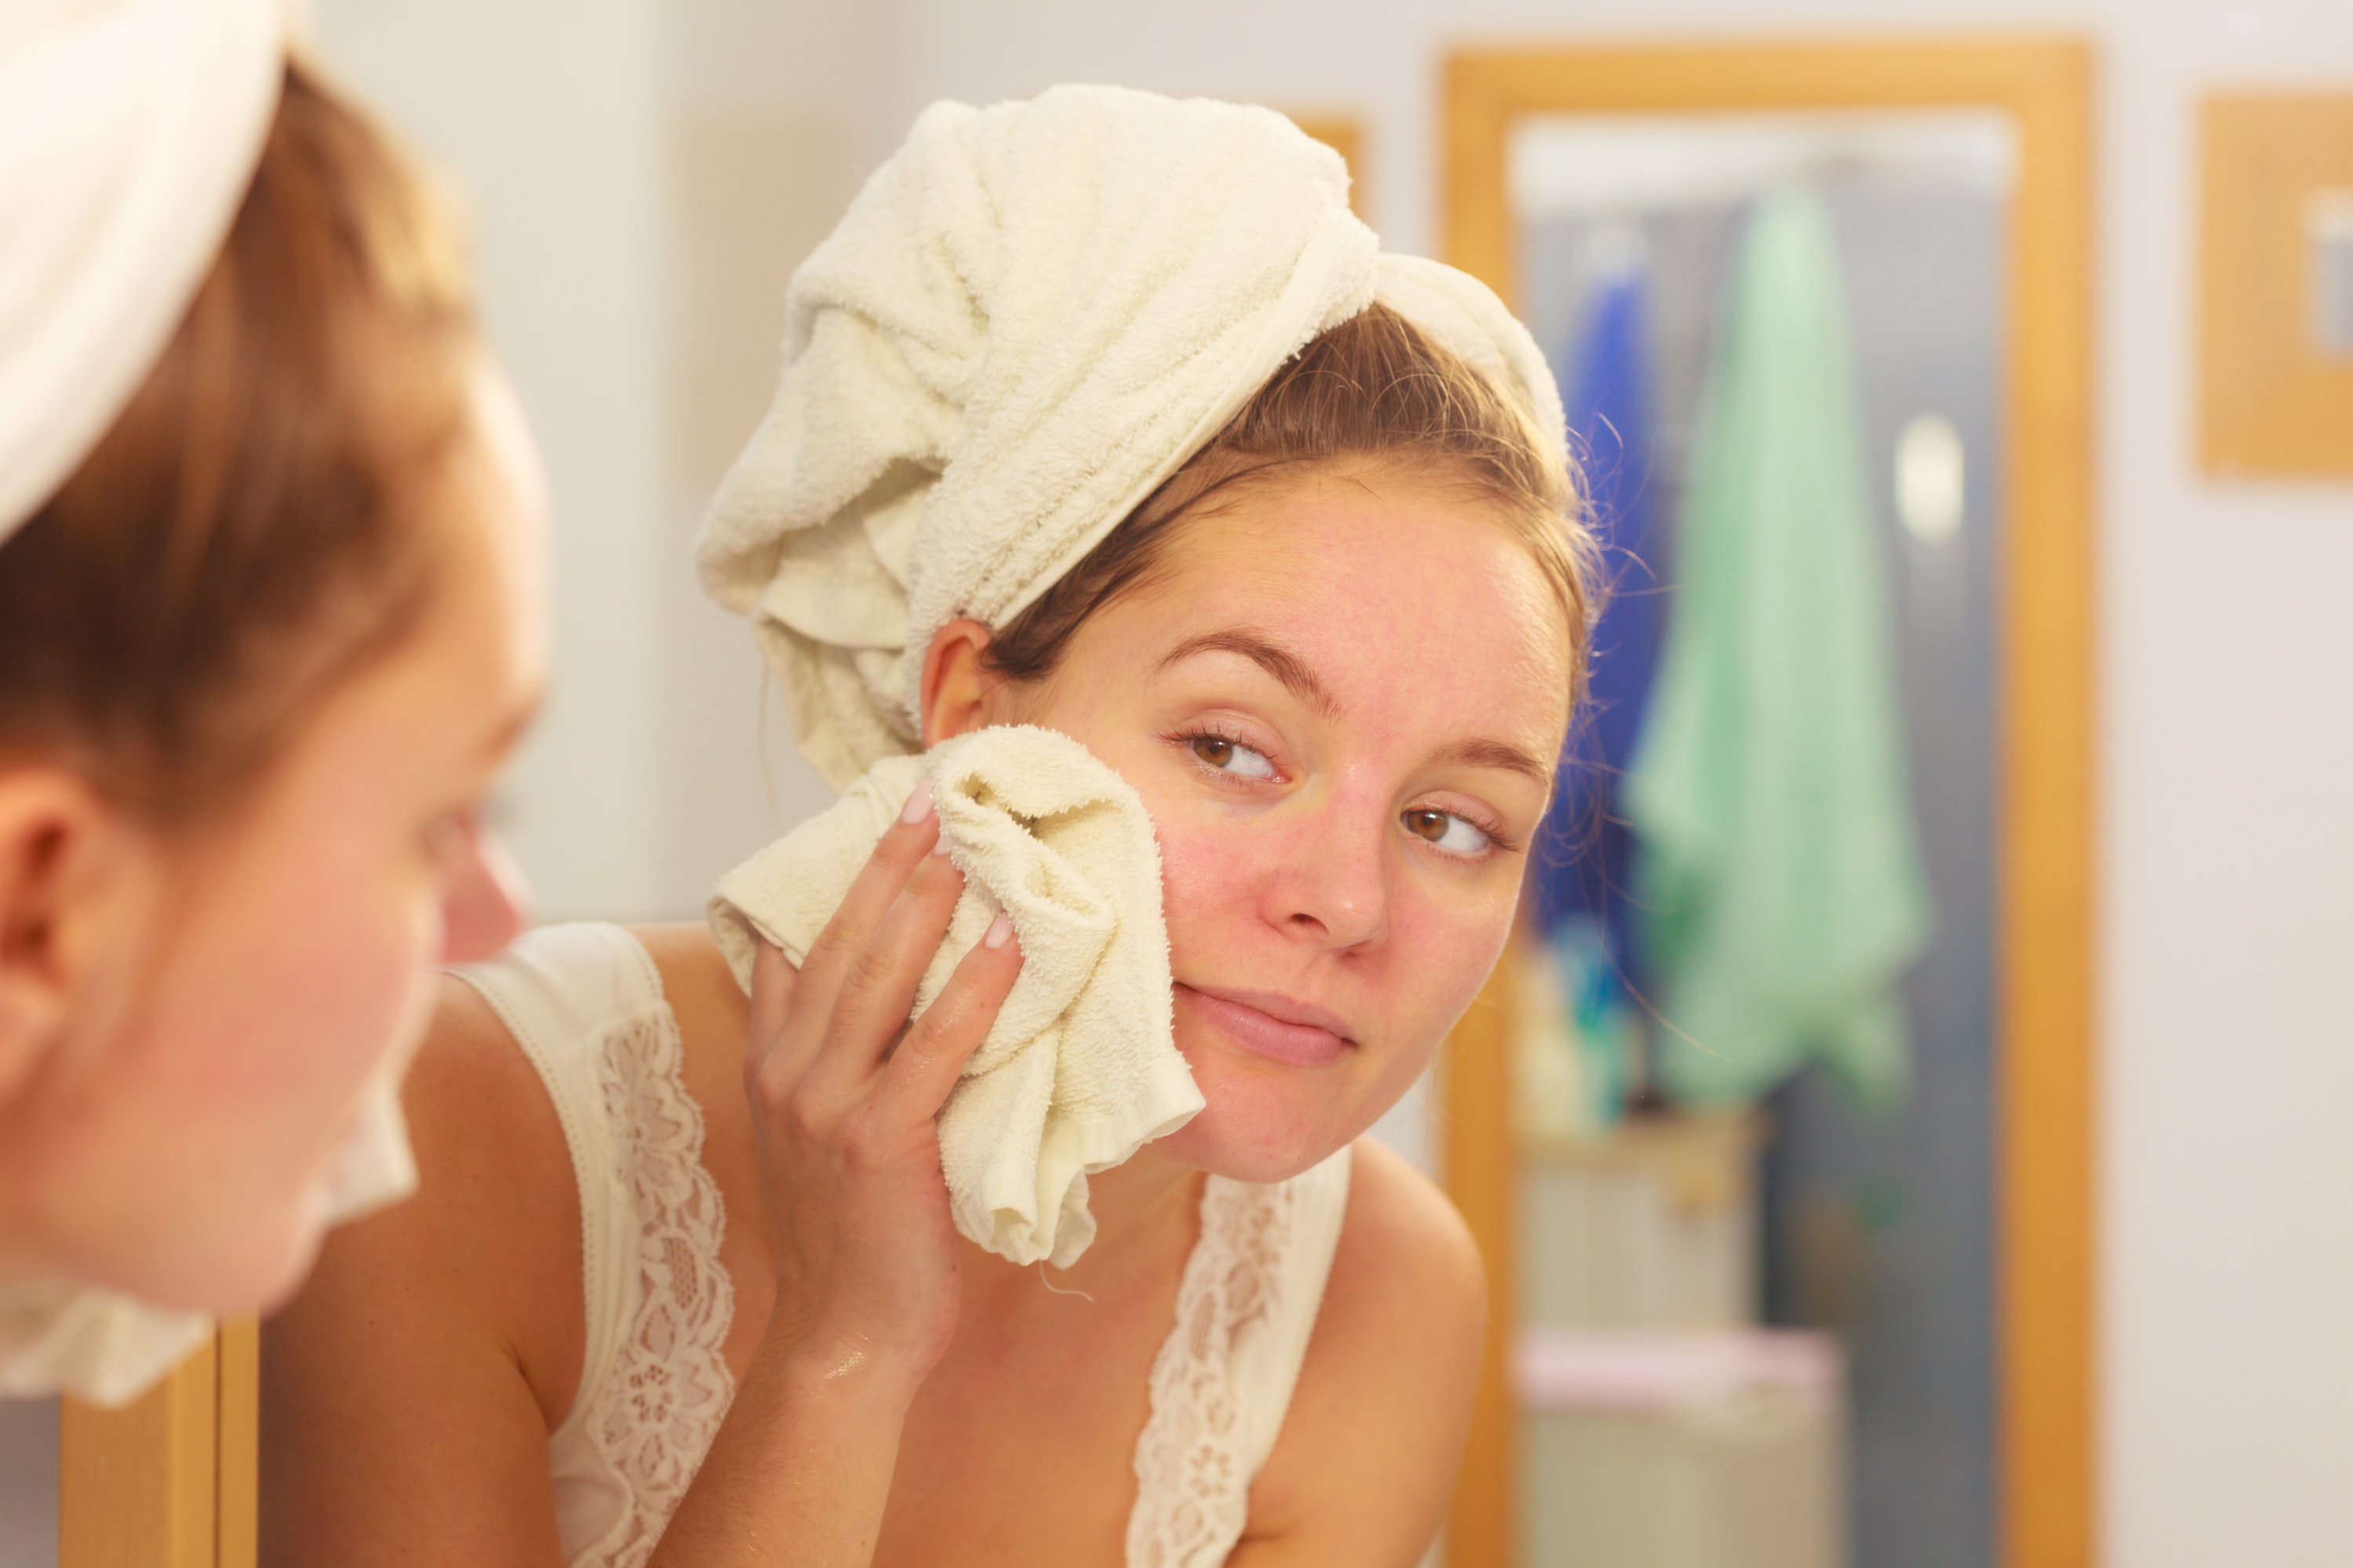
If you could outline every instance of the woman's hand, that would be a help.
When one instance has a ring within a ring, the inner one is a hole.
[[[775,1370],[802,1378],[878,1377],[908,1398],[945,1351],[960,1301],[955,1245],[934,1120],[969,1054],[983,1041],[1020,968],[1020,953],[1003,915],[918,1020],[907,1022],[916,989],[947,928],[965,879],[944,855],[932,853],[939,834],[928,785],[920,784],[796,973],[779,951],[762,943],[754,963],[745,1077],[776,1250],[777,1296],[760,1354]]]

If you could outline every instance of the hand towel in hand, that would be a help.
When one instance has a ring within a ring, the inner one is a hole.
[[[939,1117],[942,1160],[955,1225],[972,1241],[1016,1262],[1073,1263],[1094,1237],[1086,1175],[1122,1163],[1144,1143],[1178,1129],[1205,1104],[1173,1039],[1173,1005],[1157,845],[1141,802],[1124,781],[1074,741],[1049,730],[1022,726],[985,728],[914,755],[881,759],[832,806],[727,875],[711,900],[712,930],[739,981],[748,985],[755,937],[765,937],[798,965],[919,780],[929,780],[947,852],[968,879],[949,930],[917,991],[916,1011],[927,1006],[1001,909],[1011,914],[1024,968],[987,1038],[969,1061]]]
[[[1057,87],[1030,100],[981,108],[935,103],[790,282],[783,379],[771,410],[723,485],[697,542],[705,589],[727,609],[748,616],[795,714],[799,749],[839,789],[881,758],[915,749],[921,664],[934,632],[957,616],[999,628],[1054,583],[1199,449],[1310,340],[1380,300],[1520,399],[1542,432],[1561,441],[1560,403],[1540,353],[1489,290],[1467,275],[1428,260],[1378,256],[1377,238],[1347,208],[1347,173],[1339,156],[1270,110],[1097,87]]]

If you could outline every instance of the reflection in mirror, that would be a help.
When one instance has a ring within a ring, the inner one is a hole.
[[[2310,255],[2307,269],[2311,281],[2308,312],[2313,347],[2322,355],[2333,358],[2353,357],[2353,191],[2324,189],[2310,193],[2304,205],[2305,229]]]
[[[1524,116],[1508,148],[1521,310],[1556,365],[1611,549],[1618,597],[1597,635],[1596,701],[1533,912],[1520,1001],[1522,1560],[1535,1564],[1986,1563],[1994,1557],[1992,1030],[1998,409],[2007,210],[2018,153],[2001,114],[1922,112]]]

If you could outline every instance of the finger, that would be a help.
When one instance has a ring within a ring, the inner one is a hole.
[[[926,1119],[935,1116],[972,1054],[986,1039],[1018,975],[1024,960],[1008,917],[1000,912],[986,935],[960,962],[955,973],[912,1028],[886,1068],[883,1091],[902,1114]]]
[[[949,928],[965,884],[963,875],[945,857],[933,857],[922,865],[844,973],[823,1041],[810,1068],[812,1087],[850,1090],[865,1085],[905,1029],[918,988]]]
[[[756,939],[752,970],[746,1045],[747,1056],[755,1062],[765,1058],[783,1031],[798,973],[781,949],[763,939]]]
[[[938,838],[939,826],[928,783],[919,782],[895,821],[887,829],[805,957],[800,971],[801,989],[829,1016],[833,998],[845,971],[893,905]]]
[[[742,1074],[745,1094],[756,1115],[765,1108],[782,1103],[782,1099],[799,1080],[805,1065],[793,1062],[784,1046],[791,999],[797,984],[797,973],[780,949],[762,939],[755,939]]]

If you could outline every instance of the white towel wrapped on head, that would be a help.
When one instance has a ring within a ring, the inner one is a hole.
[[[1019,979],[939,1117],[943,1164],[956,1226],[972,1241],[1018,1263],[1075,1261],[1094,1236],[1085,1176],[1124,1162],[1143,1143],[1177,1129],[1205,1104],[1173,1039],[1171,982],[1156,842],[1141,802],[1125,782],[1071,738],[1022,725],[987,728],[948,741],[920,756],[888,757],[849,787],[840,801],[725,877],[711,902],[712,930],[740,982],[748,984],[755,937],[765,937],[799,963],[920,780],[929,780],[949,855],[969,879],[946,936],[919,984],[916,1009],[927,1006],[1002,908],[1010,913],[1025,960]]]
[[[790,283],[784,375],[774,405],[714,499],[697,546],[704,586],[725,607],[748,616],[795,710],[799,748],[837,789],[882,757],[915,750],[922,658],[935,630],[960,615],[999,628],[1060,577],[1212,437],[1308,341],[1380,300],[1522,399],[1541,430],[1561,441],[1561,405],[1539,351],[1491,292],[1469,276],[1426,259],[1379,257],[1377,238],[1347,208],[1347,174],[1339,156],[1270,110],[1098,87],[1058,87],[1023,103],[932,106]]]
[[[83,463],[150,374],[210,268],[244,197],[270,126],[285,67],[291,9],[289,0],[8,0],[0,6],[0,543],[20,528]]]

